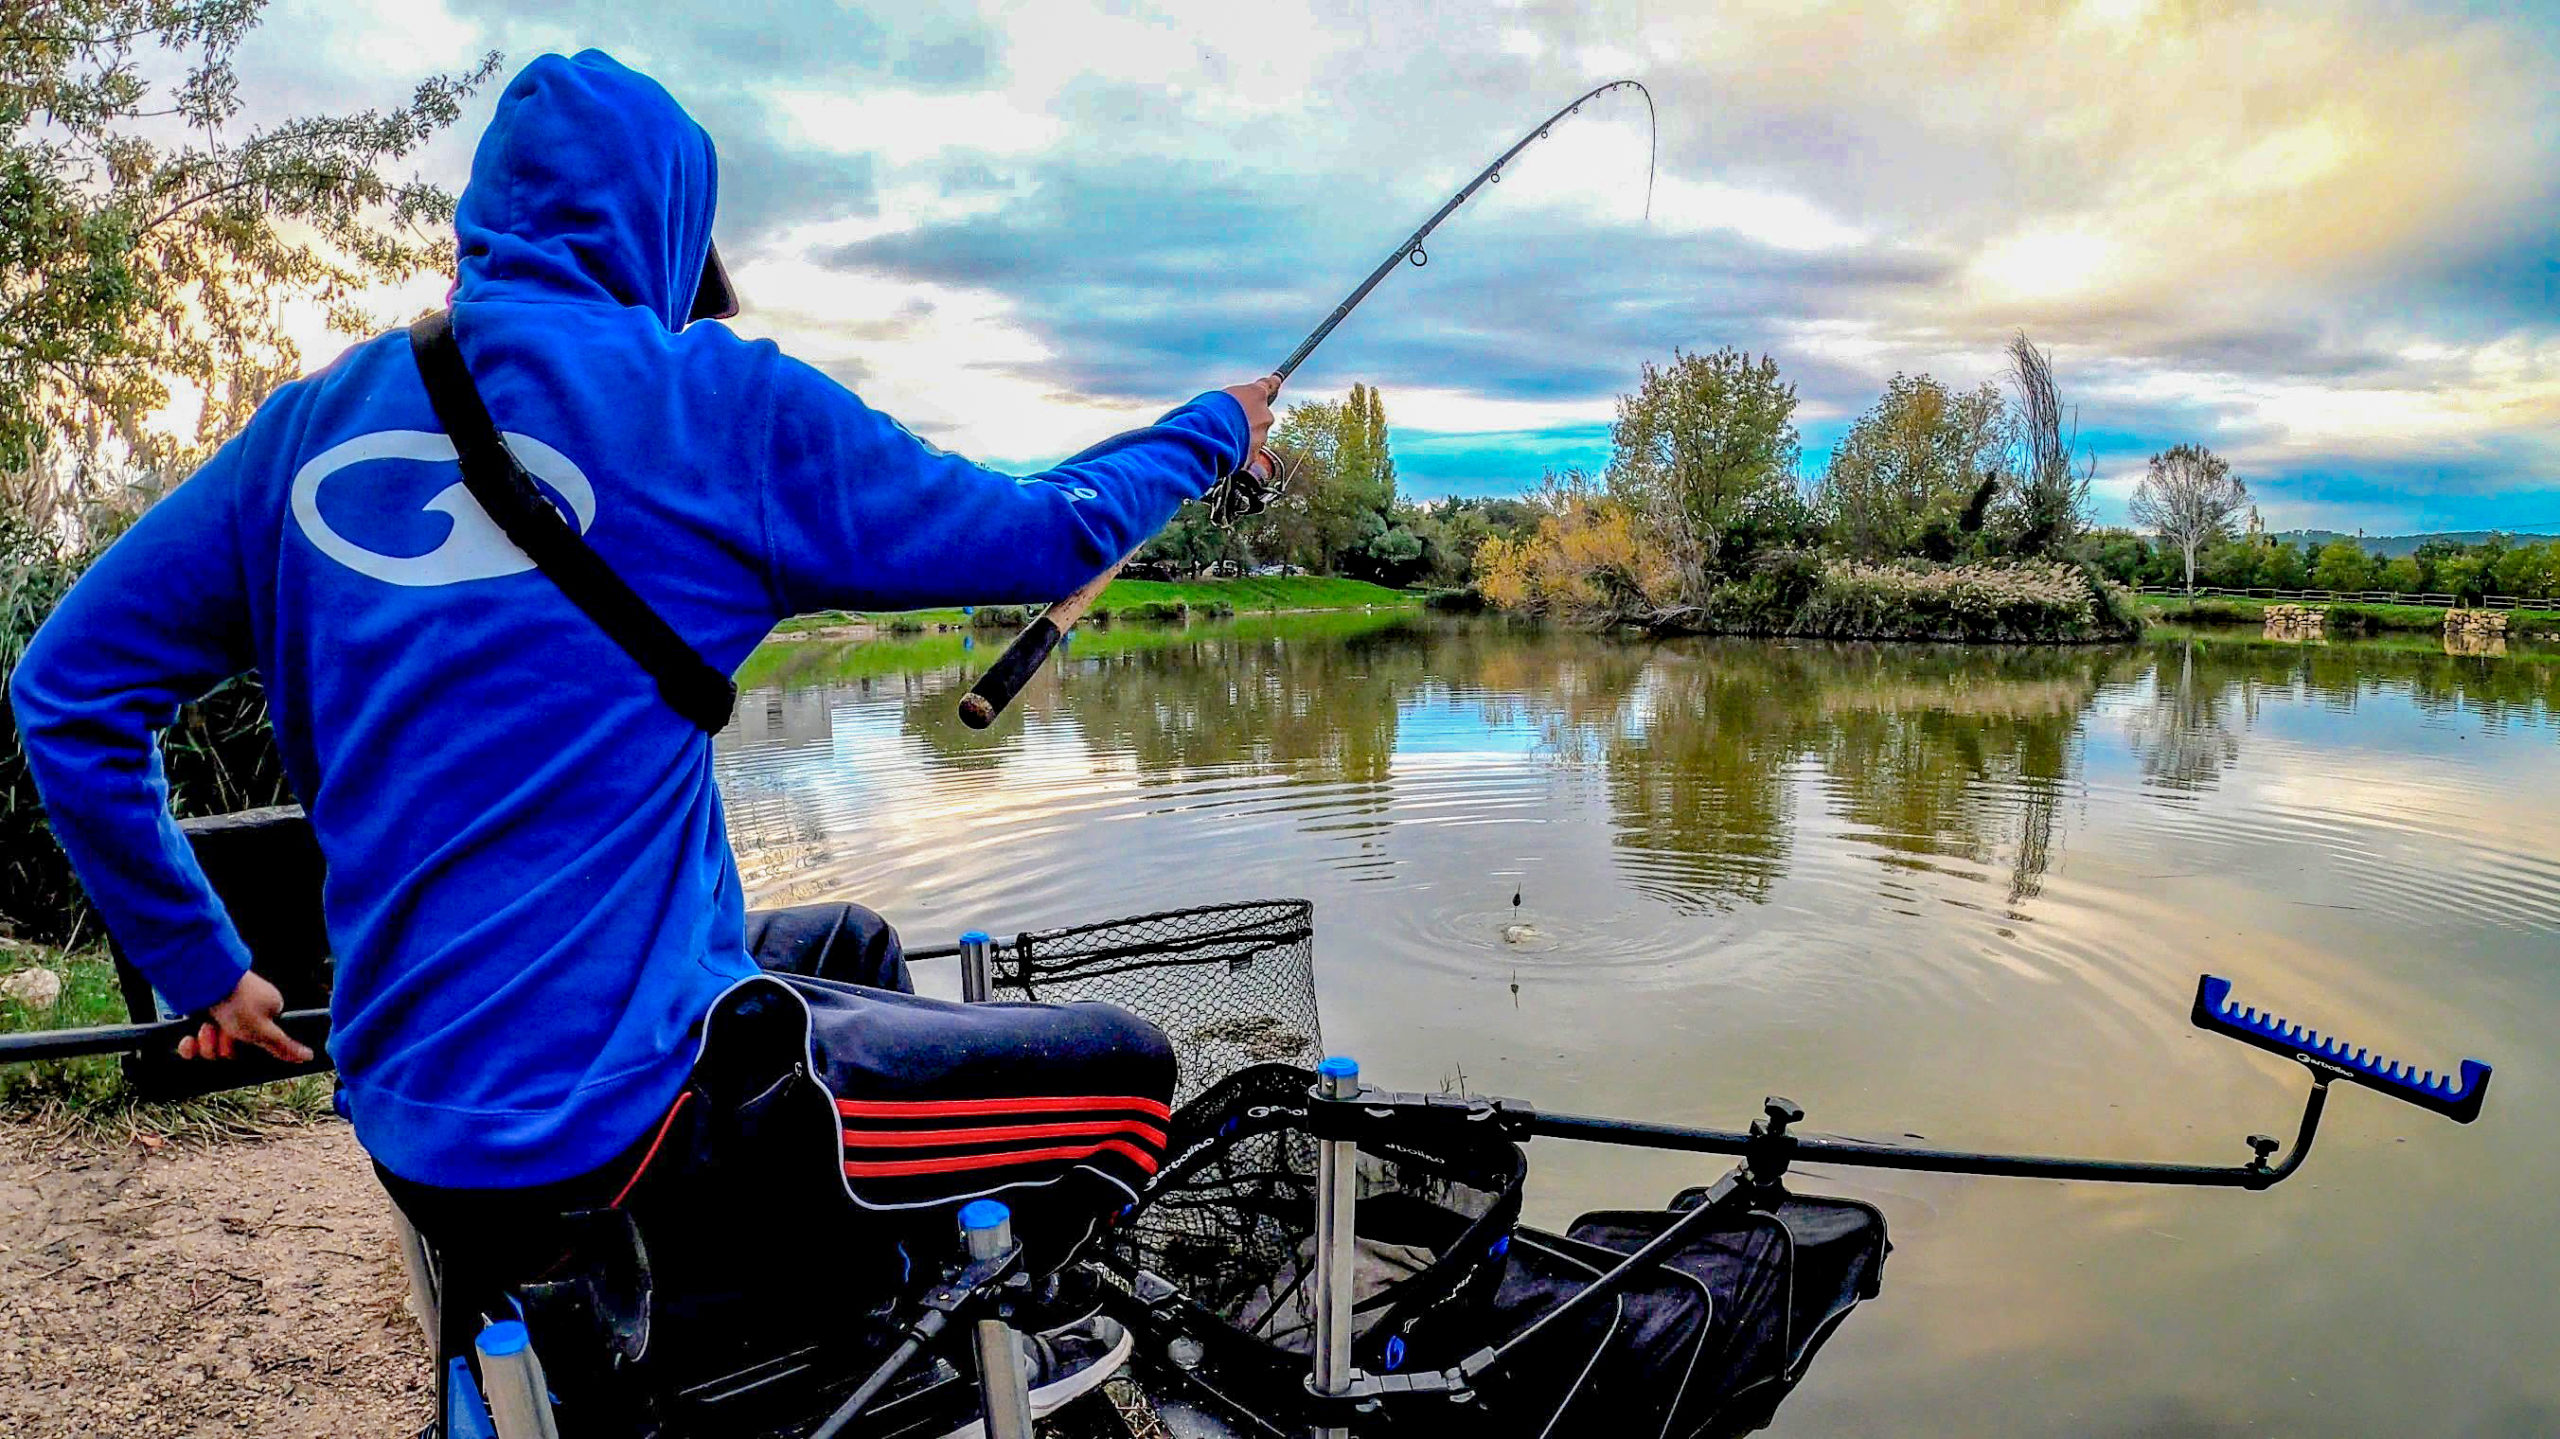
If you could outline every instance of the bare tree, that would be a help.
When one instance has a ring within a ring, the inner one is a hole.
[[[2054,381],[2049,353],[2040,349],[2021,330],[2008,345],[2009,382],[2016,394],[2016,425],[2020,440],[2020,474],[2009,505],[2009,521],[2014,529],[2013,549],[2020,554],[2042,555],[2060,551],[2086,528],[2088,489],[2095,461],[2090,455],[2087,470],[2075,472],[2074,455],[2077,439],[2076,412],[2067,437],[2064,432],[2064,410]]]
[[[2229,537],[2232,519],[2248,500],[2245,484],[2231,473],[2228,463],[2201,445],[2187,443],[2151,457],[2148,470],[2129,503],[2129,513],[2136,524],[2155,531],[2164,542],[2176,544],[2183,552],[2187,592],[2193,593],[2197,552],[2205,543]]]

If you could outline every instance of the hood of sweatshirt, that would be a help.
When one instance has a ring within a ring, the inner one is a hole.
[[[709,136],[658,83],[593,49],[568,57],[548,55],[533,61],[510,82],[480,143],[455,216],[460,262],[456,300],[599,303],[647,310],[672,333],[685,325],[710,249],[717,183],[716,153]]]

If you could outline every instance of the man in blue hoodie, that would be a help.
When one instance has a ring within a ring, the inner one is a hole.
[[[392,331],[274,393],[237,437],[143,517],[71,591],[16,669],[11,698],[51,823],[121,948],[176,1009],[210,1016],[191,1051],[223,1056],[242,1044],[304,1058],[172,820],[155,738],[183,703],[243,670],[260,672],[287,772],[327,859],[325,911],[336,964],[331,1048],[358,1138],[392,1176],[441,1191],[531,1190],[593,1176],[643,1138],[686,1083],[696,1024],[722,990],[756,970],[742,939],[742,900],[704,730],[671,709],[639,666],[498,530],[464,488],[405,333]],[[537,59],[510,82],[478,147],[456,219],[460,268],[451,321],[470,374],[516,459],[555,494],[603,561],[715,667],[732,671],[780,619],[803,611],[1047,601],[1087,581],[1255,452],[1270,422],[1271,382],[1214,390],[1045,472],[1016,478],[940,452],[814,368],[692,316],[711,261],[716,166],[712,141],[656,83],[592,51]]]

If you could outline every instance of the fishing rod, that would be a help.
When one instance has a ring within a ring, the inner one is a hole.
[[[1584,104],[1613,91],[1630,88],[1645,98],[1652,138],[1648,162],[1646,214],[1648,220],[1658,141],[1658,118],[1650,92],[1639,80],[1619,79],[1593,88],[1540,122],[1471,179],[1368,274],[1272,373],[1273,395],[1326,338],[1399,266],[1409,263],[1417,267],[1429,263],[1423,243],[1435,229],[1486,184],[1499,182],[1504,169],[1534,142],[1547,137],[1555,124],[1579,113]],[[985,729],[1003,712],[1132,557],[1135,550],[1031,621],[971,688],[959,705],[961,718],[970,728]],[[1279,457],[1265,446],[1213,492],[1213,506],[1225,516],[1254,513],[1262,507],[1256,503],[1237,504],[1241,478],[1267,493],[1281,477]]]

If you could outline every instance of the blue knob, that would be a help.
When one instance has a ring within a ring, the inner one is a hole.
[[[502,1357],[520,1353],[529,1346],[528,1328],[519,1320],[501,1320],[488,1325],[481,1330],[476,1341],[479,1351],[486,1356]]]
[[[1357,1060],[1347,1056],[1328,1056],[1320,1062],[1317,1072],[1321,1077],[1341,1079],[1354,1079],[1360,1074]]]
[[[1009,1222],[1009,1209],[1004,1203],[990,1199],[980,1199],[963,1206],[959,1212],[959,1222],[964,1230],[975,1231],[993,1230]]]

